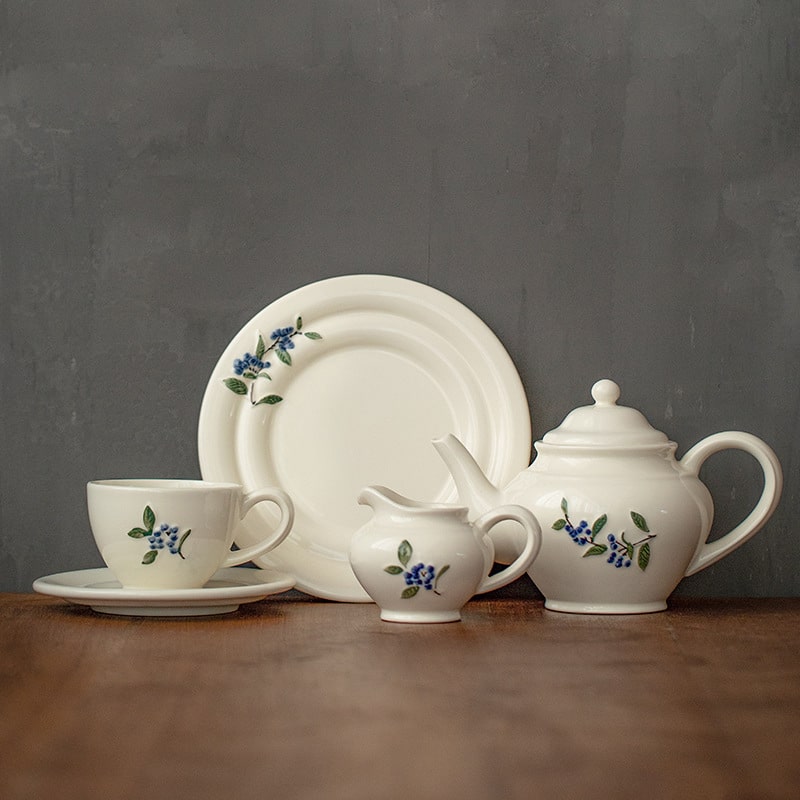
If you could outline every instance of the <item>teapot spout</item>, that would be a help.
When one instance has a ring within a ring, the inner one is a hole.
[[[433,440],[433,445],[449,470],[454,480],[459,497],[459,501],[470,508],[470,518],[473,519],[486,511],[502,504],[502,492],[488,480],[471,454],[456,436],[449,434],[444,437]]]

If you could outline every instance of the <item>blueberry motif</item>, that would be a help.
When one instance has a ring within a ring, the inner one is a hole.
[[[629,512],[631,519],[637,529],[648,535],[636,541],[628,541],[624,531],[619,534],[608,533],[605,538],[607,544],[599,540],[599,535],[609,521],[607,515],[603,514],[590,526],[587,520],[581,520],[576,527],[569,518],[567,498],[562,498],[561,509],[564,516],[551,526],[555,531],[565,530],[575,544],[580,547],[588,547],[582,557],[606,555],[605,562],[617,569],[630,568],[634,560],[643,572],[647,567],[651,556],[650,540],[657,536],[650,531],[644,516],[634,511]]]
[[[249,397],[251,405],[273,405],[283,401],[282,396],[273,393],[259,394],[255,386],[266,386],[263,380],[256,380],[262,378],[271,381],[272,377],[269,371],[272,367],[272,362],[266,358],[271,351],[282,364],[289,367],[293,365],[292,356],[287,352],[296,348],[295,337],[299,336],[312,340],[322,340],[322,336],[316,332],[303,330],[303,317],[297,316],[294,326],[276,327],[271,333],[268,342],[259,334],[254,352],[245,352],[241,358],[234,359],[233,364],[234,376],[223,380],[224,385],[236,395]]]
[[[143,527],[132,528],[128,533],[129,537],[137,539],[146,539],[149,548],[141,562],[146,565],[154,563],[160,550],[168,548],[171,555],[179,555],[181,559],[185,559],[182,549],[184,543],[191,533],[189,528],[179,539],[179,527],[163,523],[156,528],[156,515],[150,506],[146,506],[143,515]]]
[[[443,565],[438,571],[434,565],[423,562],[419,562],[409,567],[413,549],[409,541],[405,540],[398,547],[397,555],[400,565],[392,565],[385,567],[384,571],[391,575],[402,576],[406,587],[401,594],[401,599],[410,599],[418,594],[419,590],[432,591],[435,595],[440,595],[437,586],[440,579],[449,569],[449,565]]]

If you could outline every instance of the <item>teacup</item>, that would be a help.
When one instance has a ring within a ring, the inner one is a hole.
[[[294,518],[294,508],[290,497],[280,489],[272,487],[245,493],[241,485],[193,480],[151,479],[93,480],[86,485],[89,517],[95,541],[106,564],[125,588],[180,589],[202,587],[218,569],[242,564],[273,549],[283,541],[290,532]],[[257,544],[231,552],[235,527],[254,505],[266,501],[273,502],[281,511],[278,527]]]

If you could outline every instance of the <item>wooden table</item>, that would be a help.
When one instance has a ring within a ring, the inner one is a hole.
[[[245,606],[231,616],[188,619],[112,618],[50,597],[0,593],[0,796],[3,800],[213,798],[275,800],[537,798],[760,800],[800,797],[800,599],[673,600],[667,613],[624,617],[578,616],[545,611],[539,600],[497,597],[469,602],[462,623],[424,626],[381,623],[375,606],[327,603],[292,592]]]

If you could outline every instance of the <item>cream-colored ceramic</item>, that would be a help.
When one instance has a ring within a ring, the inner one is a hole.
[[[345,275],[309,284],[274,300],[239,330],[220,358],[205,389],[198,425],[198,450],[203,478],[241,483],[246,490],[278,485],[292,496],[297,513],[292,533],[281,545],[255,563],[297,575],[297,587],[312,595],[339,601],[370,601],[349,567],[347,555],[350,536],[370,517],[354,500],[363,486],[380,483],[427,502],[453,502],[457,496],[451,478],[429,443],[431,439],[452,431],[462,439],[491,480],[504,484],[528,464],[531,447],[529,407],[519,375],[500,341],[481,319],[457,300],[425,284],[388,275]],[[273,510],[261,505],[236,528],[236,543],[245,546],[258,541],[275,523]]]
[[[122,587],[109,568],[97,568],[50,575],[39,578],[33,583],[33,589],[41,594],[61,598],[73,604],[87,606],[100,613],[127,616],[165,617],[214,615],[231,613],[239,608],[240,604],[258,601],[270,595],[286,591],[294,585],[294,577],[277,571],[240,568],[226,568],[215,573],[203,587],[188,589],[131,589]]]
[[[468,522],[468,508],[450,504],[424,503],[408,499],[384,487],[372,486],[364,489],[359,496],[359,503],[372,507],[373,517],[352,536],[349,549],[349,559],[355,575],[368,594],[380,607],[382,620],[409,623],[435,623],[461,620],[460,609],[475,593],[484,593],[504,586],[524,573],[536,556],[541,543],[541,532],[535,517],[525,508],[508,505],[489,510],[473,522]],[[503,520],[514,520],[525,531],[525,543],[518,558],[501,572],[489,576],[494,560],[494,550],[487,531]]]
[[[245,494],[238,484],[188,480],[131,479],[94,481],[87,483],[87,498],[90,523],[96,543],[104,560],[124,587],[142,589],[181,589],[202,587],[218,569],[242,564],[269,551],[285,539],[291,529],[294,514],[292,501],[283,489],[267,488]],[[256,503],[269,502],[277,507],[280,515],[277,526],[271,530],[265,529],[261,541],[231,553],[234,527]]]
[[[461,442],[452,434],[434,443],[453,475],[461,498],[474,515],[502,503],[517,503],[533,511],[544,529],[542,550],[528,572],[546,599],[547,609],[583,613],[641,613],[666,609],[666,599],[682,578],[713,564],[752,537],[774,512],[782,490],[782,473],[778,459],[770,447],[752,434],[732,431],[715,434],[700,441],[678,461],[674,456],[677,445],[650,425],[640,411],[617,405],[620,388],[610,380],[599,381],[592,387],[593,405],[573,410],[560,425],[535,444],[537,455],[531,466],[501,490],[490,484]],[[764,474],[764,488],[754,508],[741,523],[722,537],[707,543],[714,511],[711,495],[698,477],[699,469],[711,455],[725,449],[741,449],[755,457]],[[507,525],[496,533],[506,548],[518,551],[517,533]]]

